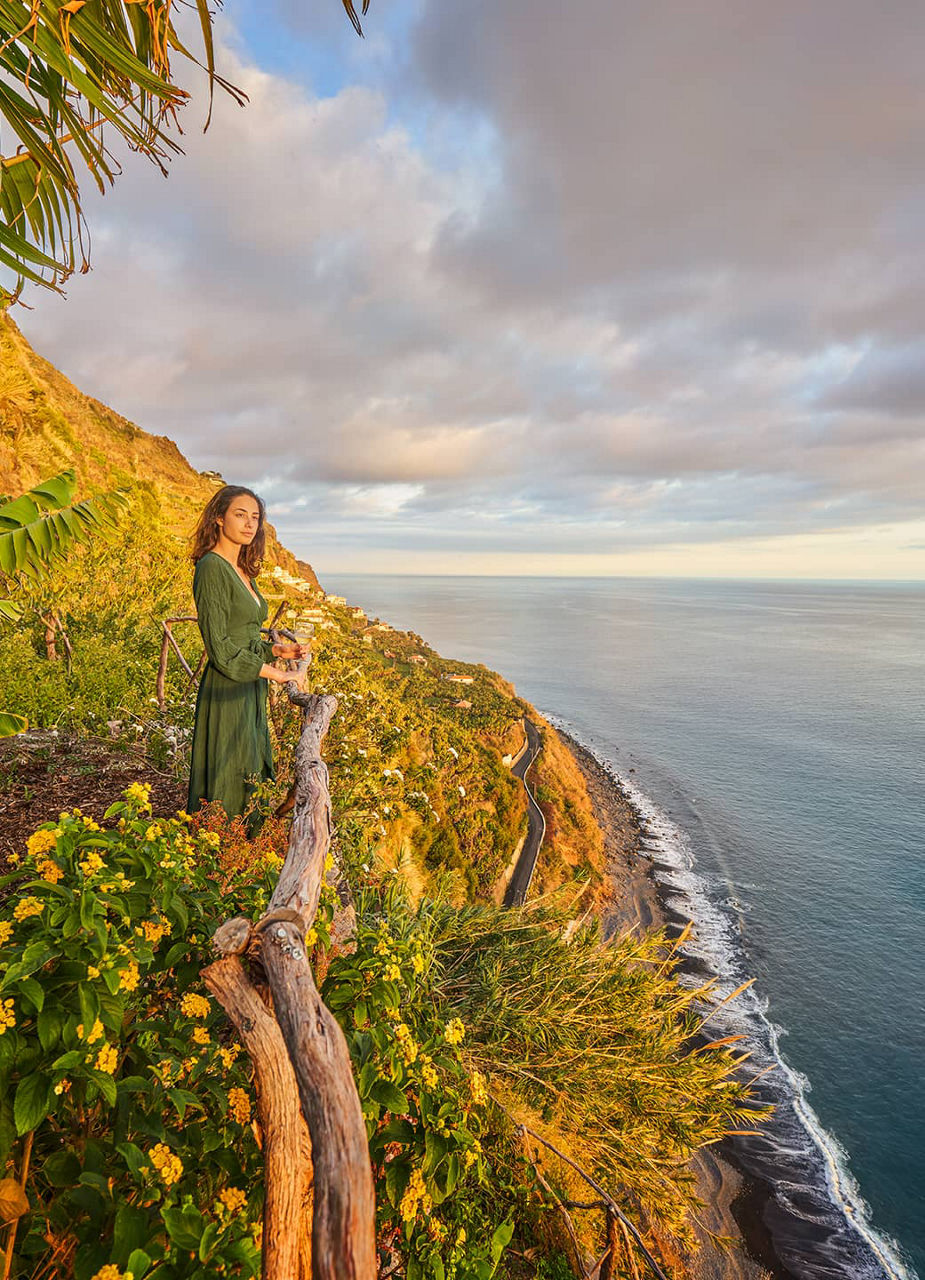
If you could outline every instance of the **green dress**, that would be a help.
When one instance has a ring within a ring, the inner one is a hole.
[[[196,563],[193,584],[199,627],[208,657],[197,694],[187,806],[188,813],[195,813],[202,799],[219,800],[229,817],[242,814],[253,785],[247,778],[276,779],[267,716],[268,681],[258,674],[263,663],[273,661],[272,644],[260,638],[260,626],[268,616],[268,604],[251,578],[259,603],[249,592],[233,566],[220,555],[209,550]],[[262,821],[258,815],[249,824],[249,835],[254,836]]]

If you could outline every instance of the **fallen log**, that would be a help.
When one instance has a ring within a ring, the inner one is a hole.
[[[278,1064],[279,1045],[255,1013],[257,1000],[283,1040],[310,1138],[313,1175],[311,1246],[312,1280],[373,1280],[377,1273],[374,1188],[365,1125],[345,1037],[317,991],[304,939],[314,920],[320,898],[332,829],[327,767],[321,758],[321,745],[338,705],[334,696],[305,693],[293,681],[285,685],[291,701],[302,709],[303,723],[294,763],[296,793],[287,855],[265,916],[254,924],[240,917],[221,924],[212,938],[222,958],[204,972],[204,978],[240,1031],[244,1017],[254,1024],[247,1032],[263,1073],[295,1096],[291,1081],[284,1087]],[[266,1163],[267,1199],[286,1207],[281,1216],[289,1223],[297,1193],[291,1186],[285,1196],[269,1183],[280,1178],[298,1182],[299,1168],[281,1169]],[[298,1275],[287,1252],[285,1263],[276,1250],[264,1250],[263,1280],[291,1280]],[[261,1000],[246,965],[260,965],[272,994],[272,1013]],[[257,1025],[262,1026],[260,1045],[252,1038]]]

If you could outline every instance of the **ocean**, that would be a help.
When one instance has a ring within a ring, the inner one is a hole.
[[[758,981],[726,1011],[724,1028],[746,1030],[756,1067],[773,1066],[761,1084],[779,1105],[763,1139],[740,1139],[742,1163],[774,1184],[767,1216],[779,1255],[796,1276],[907,1280],[925,1273],[925,848],[925,585],[891,584],[321,574],[324,586],[399,628],[414,630],[443,655],[497,669],[546,717],[575,736],[621,779],[647,817],[655,859],[674,906],[696,921],[693,951],[729,989],[748,976]]]

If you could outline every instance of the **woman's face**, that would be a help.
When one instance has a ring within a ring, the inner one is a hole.
[[[226,538],[238,545],[250,545],[259,528],[260,519],[258,505],[254,499],[246,495],[232,499],[223,517],[219,517],[219,523]]]

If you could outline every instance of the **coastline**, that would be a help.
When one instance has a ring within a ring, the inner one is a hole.
[[[697,1177],[697,1193],[706,1205],[694,1225],[702,1247],[686,1260],[688,1274],[696,1280],[797,1280],[778,1255],[764,1216],[772,1201],[770,1186],[739,1165],[731,1138],[722,1143],[699,1151],[690,1164]],[[645,827],[636,808],[618,781],[589,750],[559,726],[555,731],[571,751],[585,779],[595,817],[605,836],[607,900],[601,914],[605,936],[631,929],[666,928],[671,935],[680,932],[688,920],[666,903],[652,859],[644,849]],[[725,1250],[715,1243],[709,1233],[733,1239],[733,1249]]]

